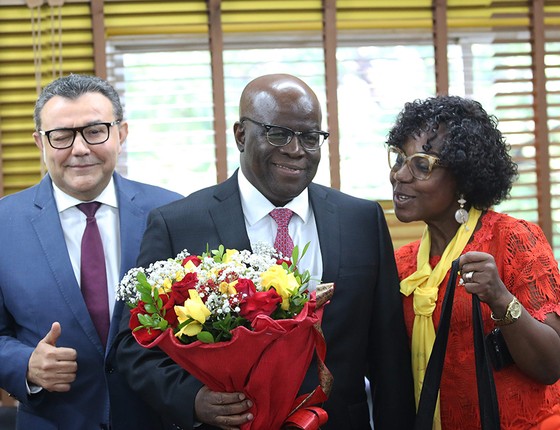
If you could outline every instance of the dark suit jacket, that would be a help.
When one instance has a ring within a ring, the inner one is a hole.
[[[135,421],[143,422],[143,418],[135,412],[134,396],[110,360],[104,365],[105,352],[88,312],[72,268],[53,194],[51,178],[47,175],[35,186],[0,200],[0,319],[0,385],[20,401],[17,418],[17,428],[24,430],[46,430],[53,429],[84,430],[104,428],[109,422],[109,390],[111,394],[111,406],[119,420],[126,421],[126,426],[113,427],[119,429],[141,428],[134,425]],[[149,211],[154,208],[180,198],[178,194],[159,188],[127,180],[114,174],[119,207],[121,245],[121,276],[135,264]],[[49,330],[53,321],[60,321],[62,330],[57,346],[70,347],[77,350],[78,373],[68,393],[50,393],[45,390],[28,397],[25,383],[28,362],[33,349]],[[117,302],[114,309],[108,341],[109,348],[117,334],[124,307],[123,302]]]
[[[409,430],[413,428],[414,408],[410,355],[403,319],[402,306],[391,241],[382,210],[377,203],[355,198],[323,186],[310,184],[309,194],[316,220],[323,261],[323,282],[335,282],[335,294],[326,307],[322,324],[327,343],[327,366],[334,376],[334,387],[329,399],[324,406],[329,415],[328,424],[322,429],[370,429],[364,378],[366,374],[372,381],[375,430],[396,429]],[[205,251],[207,246],[214,250],[220,243],[229,248],[251,249],[241,206],[236,174],[222,184],[199,191],[181,200],[153,211],[150,215],[138,262],[142,266],[154,261],[174,256],[184,248],[195,255]],[[194,398],[201,384],[176,366],[160,350],[146,350],[138,346],[126,328],[127,320],[122,323],[118,351],[119,360],[127,365],[125,370],[129,383],[165,416],[184,428],[192,428]],[[302,389],[305,393],[316,387],[316,366],[312,365]]]

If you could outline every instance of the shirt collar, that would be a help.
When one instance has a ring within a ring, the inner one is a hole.
[[[254,187],[244,175],[241,169],[239,169],[238,180],[242,207],[244,215],[249,226],[253,225],[269,214],[275,207],[271,202]],[[308,196],[308,188],[305,188],[302,192],[283,207],[290,209],[303,220],[304,223],[307,223],[311,214]]]
[[[60,213],[67,209],[84,202],[71,196],[62,191],[53,181],[52,183],[55,201],[59,212]],[[118,208],[118,203],[114,181],[112,175],[110,181],[101,194],[91,201],[97,201],[103,204]]]

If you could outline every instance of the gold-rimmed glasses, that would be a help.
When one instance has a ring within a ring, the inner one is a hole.
[[[392,172],[396,172],[400,170],[404,164],[406,164],[411,174],[415,179],[422,180],[428,180],[431,174],[433,167],[441,164],[440,158],[434,155],[423,153],[416,153],[408,156],[400,149],[394,146],[388,146],[388,158],[389,166]]]

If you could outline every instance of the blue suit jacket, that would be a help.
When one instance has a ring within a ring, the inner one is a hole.
[[[323,262],[323,282],[335,282],[334,296],[325,309],[322,326],[327,342],[326,364],[334,377],[333,391],[324,406],[329,415],[329,421],[322,429],[364,430],[370,428],[364,376],[371,378],[376,430],[411,430],[415,414],[410,357],[392,245],[382,210],[376,202],[359,199],[317,184],[309,184],[309,196],[316,220]],[[194,254],[205,252],[207,245],[214,250],[220,243],[229,248],[250,249],[239,192],[236,174],[222,184],[202,190],[154,211],[150,215],[138,262],[142,266],[154,261],[174,256],[184,249]],[[127,329],[128,319],[125,315],[117,343],[117,354],[130,384],[169,419],[186,430],[193,427],[194,398],[201,384],[175,365],[158,349],[149,350],[139,347]],[[302,388],[302,392],[310,392],[317,384],[317,367],[312,365]]]
[[[104,364],[106,354],[93,325],[72,268],[65,242],[53,193],[51,178],[47,175],[35,186],[0,200],[0,386],[20,400],[16,427],[23,430],[72,429],[81,430],[107,428],[109,421],[109,390],[114,417],[118,421],[127,413],[128,425],[114,428],[138,428],[133,423],[135,418],[142,422],[142,408],[137,408],[126,385],[110,359]],[[149,211],[182,196],[164,189],[124,179],[120,175],[114,174],[119,207],[121,246],[121,276],[135,264]],[[54,321],[60,321],[62,332],[57,345],[77,349],[78,372],[70,391],[65,393],[51,393],[44,390],[37,394],[28,396],[26,388],[26,374],[29,358],[36,345],[46,334]],[[111,348],[125,304],[116,302],[111,323],[107,352]]]

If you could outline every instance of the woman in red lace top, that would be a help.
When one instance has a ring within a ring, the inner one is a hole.
[[[440,96],[406,104],[389,134],[388,145],[394,207],[397,218],[404,222],[423,220],[427,225],[422,239],[409,244],[396,251],[406,322],[411,343],[413,367],[418,396],[437,327],[452,260],[460,256],[461,276],[456,290],[440,390],[440,397],[434,419],[434,428],[446,430],[479,430],[480,424],[471,317],[471,294],[477,294],[481,301],[485,334],[499,327],[514,363],[494,372],[502,430],[560,429],[560,276],[557,263],[542,231],[537,225],[492,211],[491,207],[507,198],[517,174],[517,165],[510,159],[509,150],[493,116],[489,116],[478,102],[454,96]]]

